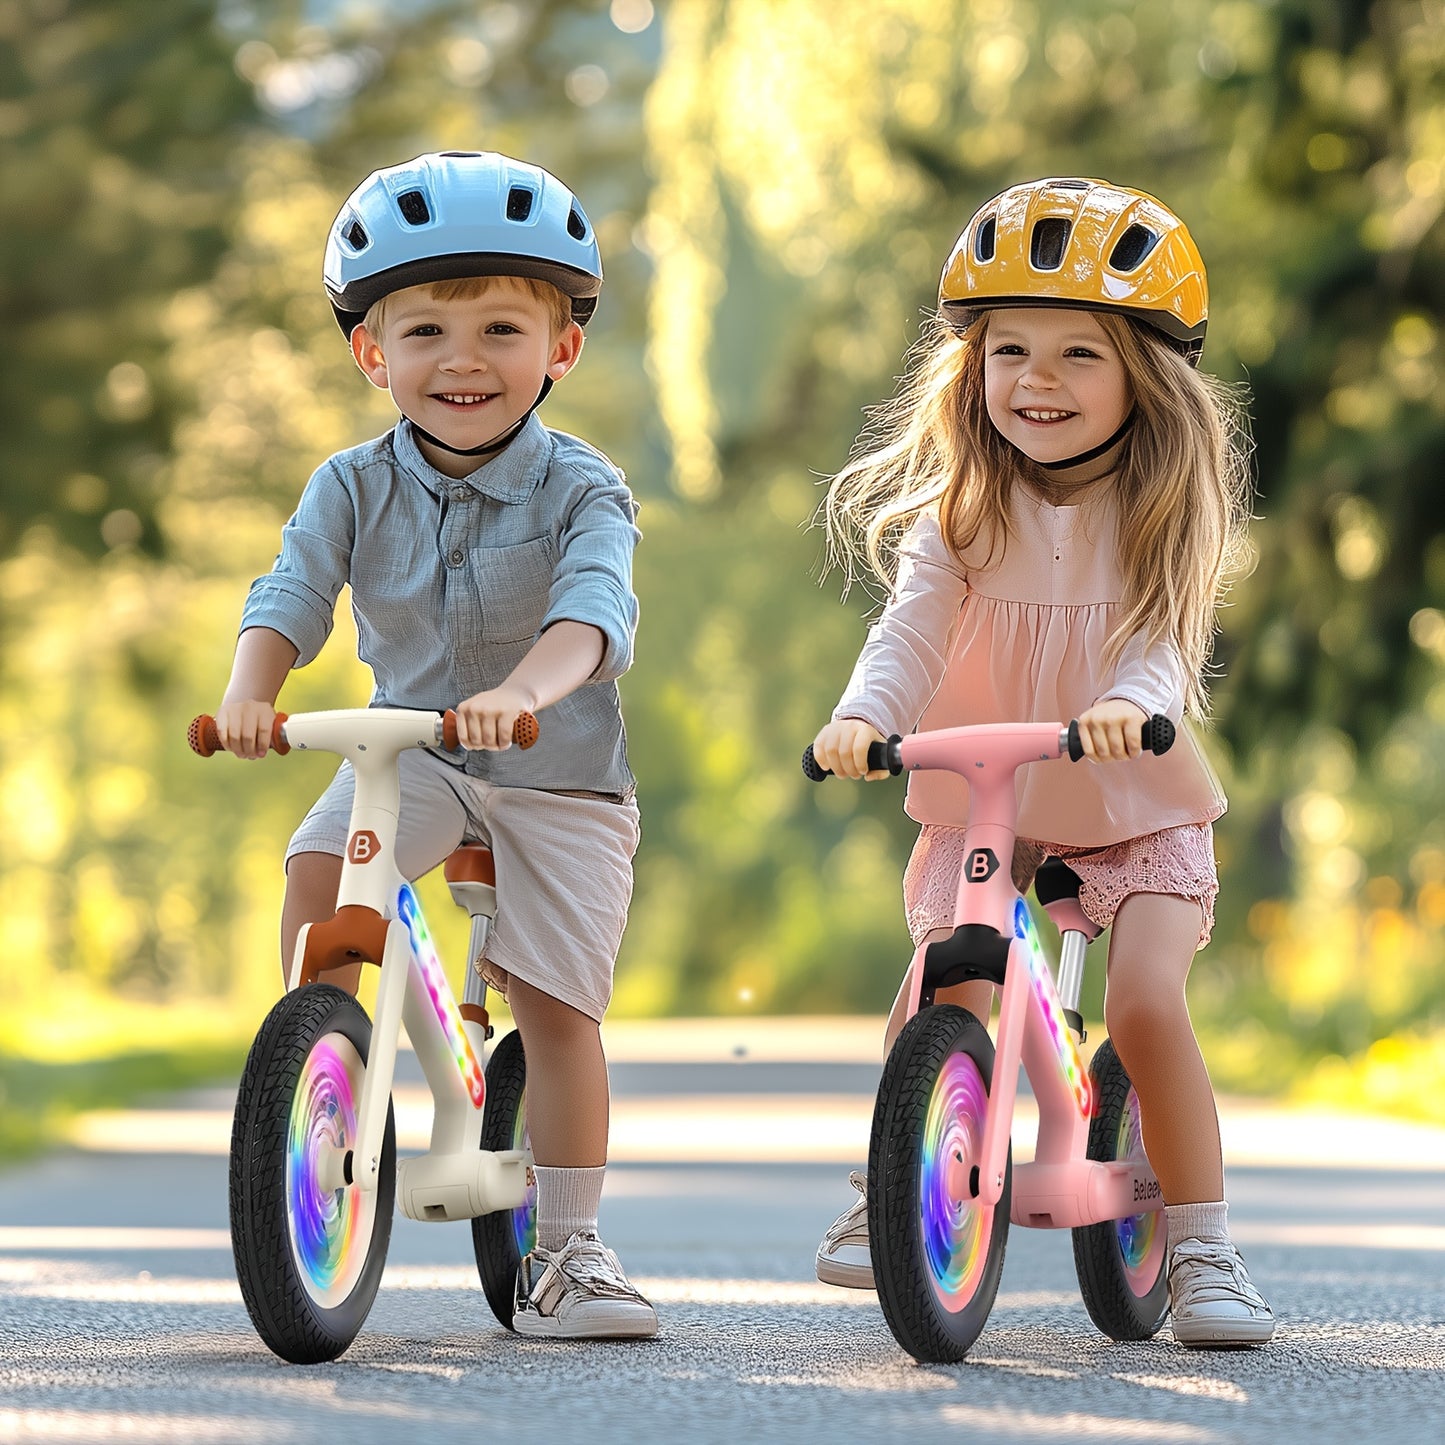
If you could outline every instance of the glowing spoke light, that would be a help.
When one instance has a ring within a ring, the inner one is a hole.
[[[1046,1023],[1065,1083],[1074,1096],[1082,1117],[1089,1118],[1093,1110],[1091,1083],[1056,992],[1054,981],[1031,915],[1021,897],[1016,903],[1014,919],[1015,936],[1024,943],[1036,1003]]]
[[[485,1099],[485,1083],[481,1068],[465,1031],[462,1018],[451,991],[417,898],[409,884],[403,883],[397,897],[397,915],[407,928],[412,950],[437,1017],[472,1102],[480,1109]]]
[[[356,1085],[363,1066],[350,1041],[330,1034],[314,1043],[299,1074],[290,1112],[286,1162],[287,1221],[295,1260],[307,1295],[325,1307],[334,1307],[348,1296],[364,1264],[375,1206],[375,1195],[363,1196],[356,1188],[326,1189],[319,1183],[320,1162],[326,1154],[347,1152],[356,1141]]]
[[[956,1052],[946,1059],[933,1088],[924,1129],[920,1176],[921,1234],[927,1268],[937,1299],[953,1314],[965,1308],[976,1293],[986,1265],[993,1213],[971,1198],[970,1171],[980,1163],[988,1097],[978,1066],[970,1056]]]

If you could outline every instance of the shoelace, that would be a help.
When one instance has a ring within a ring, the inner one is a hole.
[[[1190,1241],[1184,1241],[1175,1248],[1170,1265],[1171,1281],[1175,1269],[1185,1264],[1206,1266],[1212,1273],[1206,1275],[1190,1270],[1184,1299],[1177,1302],[1176,1308],[1226,1301],[1242,1301],[1252,1308],[1269,1311],[1267,1303],[1244,1271],[1242,1258],[1233,1246]]]
[[[861,1234],[866,1239],[866,1192],[867,1184],[866,1175],[854,1170],[849,1176],[849,1182],[858,1191],[860,1198],[834,1222],[825,1235],[825,1246],[829,1250],[851,1237]]]
[[[618,1256],[595,1236],[579,1232],[571,1237],[563,1249],[554,1256],[552,1262],[570,1283],[579,1285],[595,1294],[603,1294],[615,1298],[642,1299],[641,1295],[627,1280]]]

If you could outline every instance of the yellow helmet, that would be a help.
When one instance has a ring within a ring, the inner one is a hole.
[[[1152,325],[1192,362],[1198,362],[1208,318],[1207,277],[1202,259],[1184,223],[1151,195],[1096,179],[1051,178],[1011,186],[981,207],[961,234],[942,274],[938,301],[944,318],[960,331],[986,309],[1031,305],[1069,306],[1120,312]]]

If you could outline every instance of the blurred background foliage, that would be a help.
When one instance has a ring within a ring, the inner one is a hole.
[[[1445,384],[1440,333],[1445,276],[1445,2],[1431,0],[669,0],[467,3],[450,0],[0,0],[0,286],[3,509],[0,513],[0,908],[8,966],[0,976],[0,1063],[157,1043],[233,1045],[251,1032],[279,985],[275,940],[284,841],[330,772],[324,760],[197,761],[183,745],[187,721],[220,699],[242,599],[317,461],[390,425],[388,406],[354,371],[318,283],[325,228],[367,171],[433,148],[494,148],[546,164],[580,192],[602,242],[608,282],[583,363],[546,407],[549,424],[585,436],[624,466],[642,503],[639,659],[623,690],[646,827],[614,1010],[626,1014],[883,1011],[908,954],[897,888],[911,833],[896,787],[806,786],[796,760],[846,681],[872,603],[820,571],[819,482],[845,459],[865,407],[892,390],[954,236],[978,204],[1010,181],[1052,173],[1100,175],[1158,193],[1188,220],[1210,265],[1213,306],[1205,366],[1251,389],[1258,465],[1257,567],[1223,614],[1210,749],[1232,796],[1217,836],[1224,884],[1215,941],[1196,965],[1192,999],[1218,1081],[1231,1089],[1302,1092],[1441,1117],[1445,1095]],[[337,637],[282,695],[287,710],[364,703],[368,685],[341,607]],[[423,888],[434,930],[460,955],[462,924],[434,879]]]

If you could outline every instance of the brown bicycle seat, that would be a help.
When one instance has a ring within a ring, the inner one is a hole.
[[[495,886],[496,874],[492,850],[484,844],[462,844],[449,855],[444,864],[444,877],[448,883],[477,882]]]

